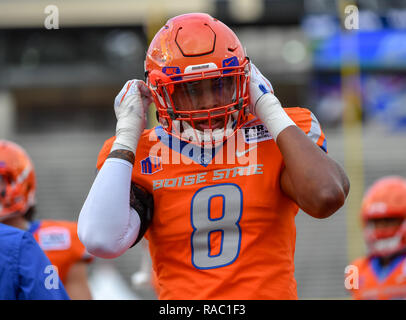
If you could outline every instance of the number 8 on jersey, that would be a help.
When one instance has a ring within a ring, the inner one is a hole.
[[[241,238],[241,230],[239,223],[242,214],[243,200],[241,188],[235,184],[227,183],[217,185],[204,187],[200,189],[194,194],[191,204],[191,223],[194,230],[191,235],[192,257],[192,264],[199,269],[209,269],[222,267],[233,263],[237,258],[240,250]],[[222,209],[221,216],[217,218],[211,218],[211,203],[213,199],[218,197],[222,198]],[[221,233],[221,241],[219,253],[215,254],[211,254],[213,244],[211,243],[212,235],[215,231]]]

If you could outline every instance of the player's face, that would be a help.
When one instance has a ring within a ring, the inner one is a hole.
[[[176,110],[181,111],[186,111],[207,110],[231,104],[235,93],[235,80],[233,76],[220,78],[206,79],[197,81],[181,83],[175,85],[174,92],[172,96]],[[210,111],[211,119],[211,130],[224,128],[225,124],[225,109]],[[193,120],[195,128],[202,131],[210,129],[209,120]],[[193,113],[192,118],[207,117],[209,113],[205,112],[200,113]]]

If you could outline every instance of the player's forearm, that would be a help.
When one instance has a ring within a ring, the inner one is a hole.
[[[313,216],[319,218],[324,218],[329,216],[338,210],[343,204],[348,193],[349,185],[347,177],[339,165],[331,159],[312,141],[296,125],[283,109],[278,99],[271,92],[263,95],[256,101],[254,112],[264,123],[277,143],[280,150],[283,156],[286,167],[281,177],[281,184],[283,191],[295,201],[304,211]]]
[[[152,100],[149,89],[143,81],[133,79],[127,82],[115,99],[114,108],[117,120],[116,129],[116,137],[112,147],[111,152],[97,176],[94,182],[79,216],[78,231],[79,238],[93,255],[105,258],[114,258],[124,253],[136,241],[140,228],[140,218],[138,214],[130,205],[131,178],[134,160],[138,142],[145,126],[145,113]]]
[[[130,191],[132,167],[132,163],[122,158],[132,156],[125,150],[121,153],[122,157],[118,157],[120,153],[118,149],[115,152],[116,156],[112,156],[107,159],[97,176],[93,184],[80,213],[78,224],[78,235],[80,239],[90,253],[96,256],[104,258],[114,258],[124,253],[134,242],[137,238],[140,226],[140,220],[136,211],[130,207]]]
[[[284,184],[286,191],[298,204],[304,211],[313,216],[319,218],[324,218],[329,216],[335,212],[342,206],[349,191],[349,182],[347,177],[340,165],[333,160],[326,154],[297,127],[291,126],[282,131],[278,136],[277,143],[284,159],[286,172],[289,182]]]

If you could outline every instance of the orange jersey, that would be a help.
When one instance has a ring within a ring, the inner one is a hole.
[[[157,277],[160,299],[297,299],[297,290],[294,275],[294,258],[296,234],[295,217],[298,211],[298,205],[283,193],[280,186],[280,176],[284,165],[282,155],[267,129],[259,120],[251,116],[249,121],[236,134],[233,141],[242,141],[242,143],[232,142],[231,137],[221,146],[209,150],[209,155],[198,146],[184,142],[166,133],[161,127],[145,130],[138,144],[131,180],[144,188],[154,196],[154,214],[152,222],[145,236],[149,241],[152,264]],[[288,108],[287,112],[296,124],[319,146],[326,148],[325,138],[317,121],[308,109]],[[111,149],[114,141],[114,136],[106,141],[99,155],[97,166],[100,170]],[[241,165],[241,160],[249,154],[250,162]],[[252,162],[251,153],[257,156]]]
[[[80,241],[77,235],[77,223],[68,221],[42,220],[32,222],[29,230],[32,234],[53,265],[55,265],[58,269],[58,273],[61,280],[64,283],[67,277],[67,275],[72,265],[80,261],[90,262],[92,258],[87,252],[84,246]]]
[[[401,255],[393,259],[384,269],[380,264],[378,258],[359,258],[351,264],[358,268],[358,274],[359,278],[358,285],[358,289],[352,289],[351,293],[354,299],[359,300],[378,300],[401,299],[406,299],[406,255]]]

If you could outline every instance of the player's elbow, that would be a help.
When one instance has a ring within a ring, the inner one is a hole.
[[[110,246],[106,246],[102,243],[93,243],[90,247],[86,247],[89,252],[90,253],[95,256],[101,258],[108,259],[112,259],[116,258],[120,256],[125,252],[127,248],[123,250],[117,250],[117,249]]]
[[[125,252],[127,248],[122,248],[121,246],[117,246],[117,242],[106,234],[95,231],[80,225],[79,222],[78,229],[78,236],[80,240],[86,248],[89,253],[97,257],[106,259],[110,259],[117,258]]]
[[[124,214],[120,220],[117,213],[116,219],[101,219],[96,217],[106,217],[105,212],[96,210],[97,214],[94,216],[87,215],[89,207],[85,207],[82,211],[78,223],[78,236],[80,240],[86,248],[89,253],[97,257],[108,259],[117,258],[127,251],[134,243],[138,236],[140,225],[140,219],[136,211],[132,209],[131,214]]]
[[[308,212],[312,216],[319,219],[323,219],[329,217],[340,209],[344,204],[346,197],[346,193],[344,189],[337,186],[338,187],[322,188],[318,193],[313,196],[313,206]]]
[[[118,257],[125,252],[127,248],[121,248],[114,245],[114,242],[109,241],[105,238],[92,235],[78,233],[79,238],[86,248],[89,253],[97,257],[107,259],[113,259]]]

